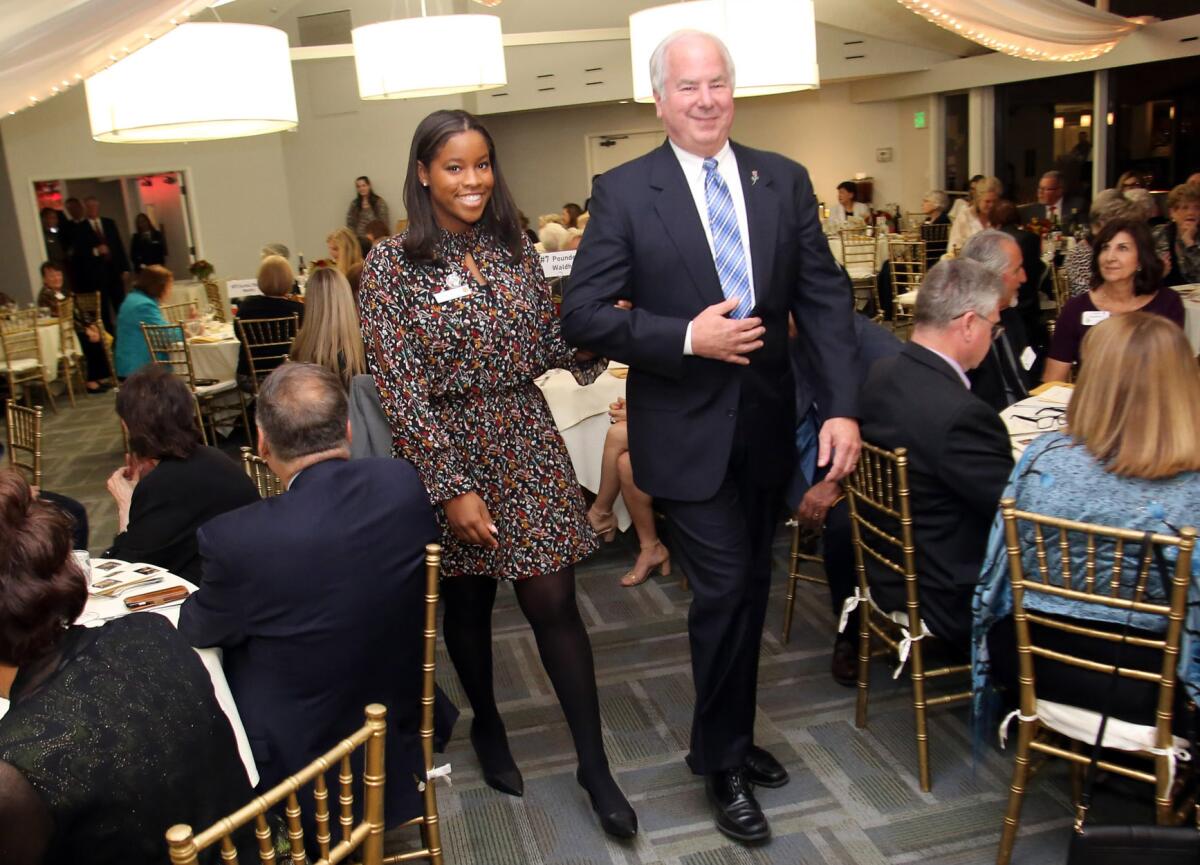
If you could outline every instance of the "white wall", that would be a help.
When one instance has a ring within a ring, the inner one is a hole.
[[[916,210],[929,183],[929,130],[912,129],[913,111],[931,110],[928,96],[889,102],[858,104],[850,102],[848,84],[823,86],[819,91],[737,100],[733,139],[749,146],[779,152],[804,164],[811,174],[818,197],[832,204],[837,184],[859,172],[875,177],[874,204],[896,202],[907,210]],[[586,135],[661,129],[652,105],[626,104],[564,108],[532,113],[494,115],[484,120],[497,141],[498,157],[518,204],[528,215],[557,212],[565,201],[581,201],[588,196],[589,179],[586,161]],[[876,163],[875,149],[883,147],[893,149],[893,162]]]
[[[3,120],[3,149],[16,208],[21,245],[26,261],[30,286],[38,285],[36,270],[43,257],[39,222],[32,184],[37,179],[117,176],[187,170],[197,253],[215,264],[220,277],[233,278],[255,273],[262,243],[276,240],[292,245],[294,232],[280,135],[190,144],[150,145],[101,144],[91,140],[83,88],[77,87],[39,105]]]

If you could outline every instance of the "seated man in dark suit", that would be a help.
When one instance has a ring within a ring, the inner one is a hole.
[[[817,431],[823,418],[815,393],[813,367],[806,344],[793,336],[790,349],[797,394],[797,463],[787,495],[787,503],[798,521],[815,531],[821,532],[823,563],[828,583],[834,619],[838,619],[845,601],[853,592],[857,582],[851,538],[848,508],[840,484],[826,479],[826,470],[817,468]],[[875,361],[898,354],[903,345],[891,331],[862,315],[855,314],[854,327],[858,347],[857,366],[860,387]],[[857,684],[857,652],[853,637],[857,632],[857,613],[852,613],[845,630],[836,636],[830,673],[837,683],[852,687]],[[848,285],[848,295],[853,296]]]
[[[198,533],[205,574],[202,586],[180,610],[179,630],[196,647],[222,647],[225,673],[246,729],[264,790],[300,769],[363,724],[363,707],[375,701],[388,707],[386,813],[389,827],[406,821],[422,811],[416,781],[424,776],[419,737],[425,545],[439,537],[429,500],[412,465],[400,459],[350,459],[346,395],[339,379],[324,367],[289,362],[270,374],[260,390],[257,419],[259,450],[288,491],[209,522]],[[449,707],[443,732],[448,735],[454,708]]]
[[[968,372],[972,392],[998,412],[1028,396],[1028,370],[1032,367],[1035,355],[1029,344],[1024,320],[1018,307],[1018,291],[1026,281],[1021,249],[1011,235],[995,229],[987,229],[971,237],[960,252],[960,257],[978,262],[1000,277],[1003,289],[1000,304],[1000,321],[1004,329],[994,336],[990,349],[977,367]]]
[[[928,273],[917,298],[912,337],[897,356],[875,363],[859,396],[863,441],[886,449],[907,448],[921,614],[932,633],[966,650],[971,632],[971,599],[980,571],[991,521],[1013,464],[1009,436],[995,411],[970,391],[966,371],[980,364],[990,349],[1002,291],[1000,278],[975,261],[959,259],[940,263]],[[886,611],[902,610],[906,601],[902,577],[881,567],[869,567],[868,574],[874,600]]]

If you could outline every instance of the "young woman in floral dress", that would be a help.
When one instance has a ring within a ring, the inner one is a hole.
[[[576,604],[573,566],[597,547],[569,457],[535,379],[550,368],[568,368],[583,385],[592,382],[606,364],[565,344],[536,253],[520,229],[518,213],[500,172],[492,139],[476,118],[462,111],[438,111],[425,118],[414,133],[405,188],[409,230],[379,243],[366,259],[360,291],[362,329],[368,362],[393,432],[395,453],[413,462],[425,483],[443,531],[444,638],[474,712],[471,739],[489,786],[521,796],[524,782],[510,752],[493,691],[491,614],[499,579],[513,582],[519,605],[533,629],[542,660],[569,723],[579,759],[578,782],[587,790],[605,831],[624,838],[636,834],[637,817],[611,775],[603,745],[591,646]]]

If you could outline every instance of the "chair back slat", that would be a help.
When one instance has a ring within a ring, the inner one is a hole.
[[[26,472],[30,483],[35,486],[40,486],[42,481],[42,406],[28,408],[19,405],[9,398],[6,403],[7,444],[9,463],[13,468]]]
[[[262,380],[287,359],[299,328],[298,316],[293,314],[285,317],[244,320],[240,318],[235,319],[235,325],[256,394]]]
[[[210,310],[216,319],[224,323],[228,321],[229,315],[229,310],[222,297],[220,286],[215,282],[210,281],[205,283],[205,291],[208,304]]]
[[[843,264],[849,271],[855,265],[868,266],[874,271],[878,270],[877,254],[878,250],[875,238],[868,236],[863,229],[840,229],[839,236],[842,244]]]
[[[328,797],[328,790],[324,774],[317,776],[314,782],[314,813],[316,838],[321,858],[328,860],[331,840],[330,825],[330,815]]]
[[[343,843],[348,843],[351,838],[354,824],[353,815],[353,777],[349,758],[347,757],[342,760],[339,773],[340,794],[339,799],[341,809],[339,820],[342,831]]]
[[[176,324],[180,324],[192,317],[194,313],[198,314],[196,304],[190,301],[185,302],[163,305],[161,307],[162,314],[167,321]]]
[[[185,381],[191,391],[195,391],[195,376],[191,350],[182,325],[178,324],[158,325],[142,324],[141,328],[153,363],[166,368],[171,372]]]
[[[344,860],[355,850],[361,849],[362,865],[382,865],[384,804],[384,743],[386,735],[386,708],[378,703],[366,706],[366,724],[300,771],[257,797],[250,803],[193,836],[192,828],[178,823],[166,831],[171,865],[198,865],[199,853],[219,843],[224,860],[229,850],[236,859],[232,835],[253,821],[258,842],[260,864],[266,865],[275,861],[270,830],[265,815],[273,808],[284,802],[292,865],[302,865],[307,861],[304,849],[303,831],[296,791],[326,772],[333,764],[341,762],[343,775],[349,773],[350,755],[361,747],[364,751],[363,771],[364,801],[363,819],[355,826],[352,814],[341,843],[330,849],[330,855],[322,861],[337,862]],[[343,796],[353,782],[352,776],[348,782],[343,781]]]
[[[279,495],[284,491],[281,481],[274,473],[264,459],[254,454],[250,447],[242,446],[241,450],[243,465],[245,472],[254,483],[261,498],[266,498]]]

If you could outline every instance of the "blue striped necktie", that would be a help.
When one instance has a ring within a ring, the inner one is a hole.
[[[713,240],[715,264],[724,296],[737,301],[737,305],[730,318],[746,318],[752,309],[752,297],[745,256],[731,194],[717,167],[717,159],[709,157],[703,160],[705,172],[705,192],[709,224]]]

